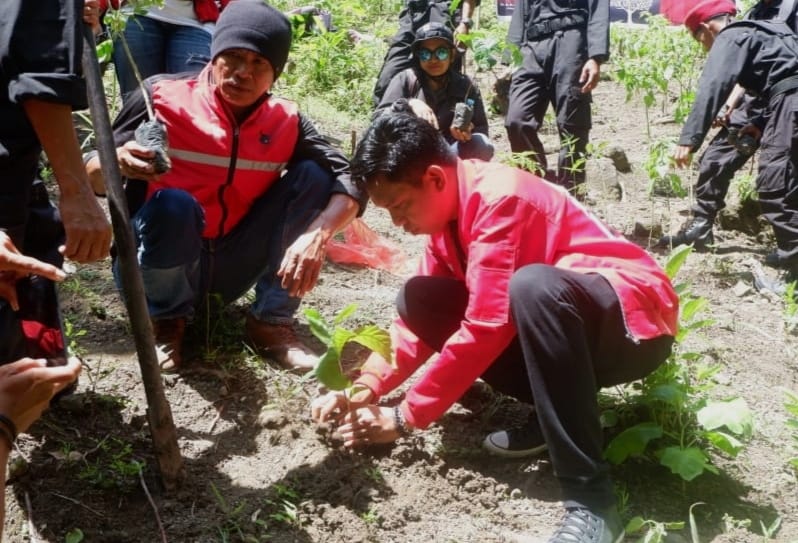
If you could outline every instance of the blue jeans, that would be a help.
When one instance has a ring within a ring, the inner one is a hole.
[[[134,15],[129,19],[124,32],[124,36],[142,79],[161,73],[176,73],[194,71],[200,71],[210,59],[211,34],[202,28],[165,23],[145,16]],[[132,91],[138,87],[138,81],[120,39],[114,41],[113,60],[123,100]]]
[[[494,146],[486,135],[481,133],[472,133],[471,139],[466,142],[455,141],[451,145],[452,150],[462,159],[478,159],[487,162],[491,160],[494,154]]]
[[[204,221],[202,208],[190,193],[177,189],[161,189],[154,194],[131,219],[150,317],[157,319],[193,316],[196,308],[206,303],[211,297],[226,305],[240,297],[255,285],[255,300],[250,310],[258,320],[275,324],[290,324],[302,299],[289,296],[276,273],[287,248],[299,237],[328,204],[333,184],[332,175],[313,162],[303,161],[292,167],[267,192],[254,202],[249,212],[231,232],[219,238],[209,239],[202,237]],[[118,266],[114,265],[115,280],[120,284]]]

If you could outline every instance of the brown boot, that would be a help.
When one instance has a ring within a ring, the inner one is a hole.
[[[177,371],[182,361],[181,351],[186,323],[186,317],[179,317],[174,318],[151,320],[154,333],[157,359],[162,372],[169,373]]]
[[[287,369],[301,373],[305,373],[312,370],[319,361],[319,357],[300,341],[292,325],[271,324],[260,321],[249,313],[246,318],[246,333],[252,345],[271,357],[279,364]]]

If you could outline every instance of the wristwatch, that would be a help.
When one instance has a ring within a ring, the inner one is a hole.
[[[474,22],[472,19],[468,18],[464,18],[462,19],[461,19],[460,23],[464,25],[470,30],[473,26]]]

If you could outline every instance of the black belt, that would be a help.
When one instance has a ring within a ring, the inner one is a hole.
[[[798,75],[794,75],[781,80],[773,85],[770,90],[768,94],[768,98],[771,99],[779,95],[791,90],[798,88]]]
[[[575,13],[554,18],[549,19],[536,23],[530,23],[527,27],[526,40],[536,40],[553,34],[558,31],[580,26],[586,23],[587,20],[584,14]]]

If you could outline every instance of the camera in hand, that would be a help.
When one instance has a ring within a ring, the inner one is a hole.
[[[462,131],[468,131],[470,126],[473,115],[473,100],[470,99],[465,102],[459,102],[455,105],[454,114],[454,118],[451,126]]]
[[[744,134],[740,135],[740,130],[737,128],[729,128],[728,131],[727,141],[740,153],[746,156],[752,155],[758,149],[758,144],[755,138],[749,134]]]
[[[155,155],[152,161],[156,174],[162,174],[168,171],[171,167],[171,162],[167,153],[168,145],[168,140],[165,126],[157,120],[145,121],[137,127],[134,133],[135,141],[139,144],[153,151]]]
[[[17,295],[19,306],[17,314],[24,338],[26,355],[32,358],[46,358],[48,367],[67,365],[68,353],[60,308],[55,283],[47,278],[36,275],[31,275],[17,281]],[[53,397],[51,403],[55,402],[62,397],[74,392],[78,384],[76,380]]]

